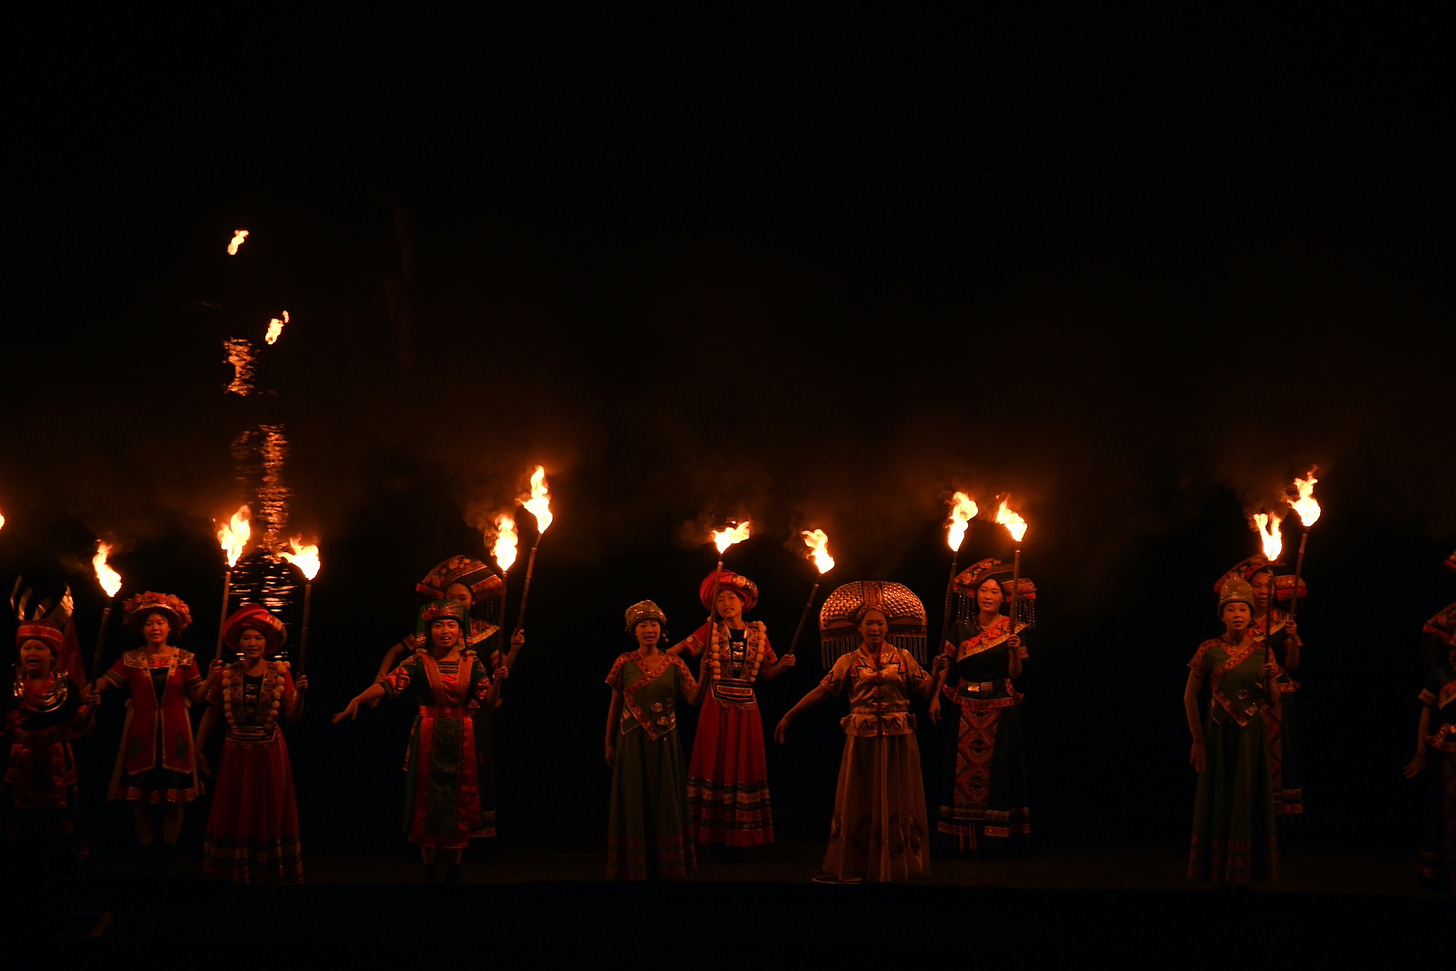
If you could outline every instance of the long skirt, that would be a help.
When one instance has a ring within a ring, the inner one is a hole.
[[[686,777],[679,739],[675,729],[654,741],[639,728],[617,737],[611,794],[607,872],[608,878],[640,880],[684,877],[688,869],[696,868],[694,845],[690,834],[686,796]]]
[[[1428,746],[1426,769],[1418,779],[1422,794],[1420,845],[1420,871],[1423,879],[1439,889],[1456,888],[1456,753]]]
[[[957,852],[969,853],[988,848],[986,837],[997,841],[994,846],[1005,846],[1014,838],[1024,841],[1030,833],[1021,710],[1016,704],[979,711],[968,706],[955,705],[961,714],[952,726],[937,830],[952,837]]]
[[[272,740],[225,740],[212,808],[204,834],[204,877],[231,880],[236,884],[302,881],[298,819],[289,755],[281,733],[275,731]]]
[[[698,844],[716,843],[734,847],[754,846],[773,842],[773,827],[761,717],[757,705],[747,708],[723,704],[709,696],[702,706],[688,776],[688,797],[692,836]]]
[[[918,747],[914,734],[870,737],[847,736],[841,762],[829,843],[822,868],[842,880],[855,879],[885,882],[902,882],[929,871],[927,820]]]
[[[1241,727],[1230,718],[1219,724],[1208,723],[1205,728],[1206,769],[1198,775],[1188,870],[1189,879],[1209,880],[1218,885],[1246,885],[1252,880],[1272,880],[1277,878],[1277,844],[1274,806],[1265,723],[1262,716],[1257,716]]]
[[[416,719],[407,754],[403,828],[409,842],[438,849],[465,849],[472,838],[483,834],[485,827],[480,800],[478,753],[474,737],[474,719],[458,715],[438,715],[420,714]]]

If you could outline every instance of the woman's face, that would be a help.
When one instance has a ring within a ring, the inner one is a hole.
[[[466,605],[468,607],[472,605],[473,599],[470,589],[462,583],[452,583],[447,587],[446,594],[446,599],[458,603]]]
[[[1221,616],[1226,627],[1226,632],[1231,635],[1241,634],[1248,628],[1252,615],[1249,605],[1242,602],[1235,601],[1225,604],[1221,612]]]
[[[661,625],[657,619],[645,619],[637,623],[634,628],[634,634],[641,648],[649,649],[657,646],[661,638]]]
[[[888,624],[886,616],[881,610],[873,609],[864,613],[858,627],[860,634],[866,643],[876,647],[883,642],[888,630]]]
[[[239,648],[244,660],[253,663],[259,660],[263,657],[267,645],[266,638],[259,632],[252,629],[245,629],[239,637]]]
[[[431,640],[434,645],[446,650],[453,649],[460,640],[461,632],[459,622],[453,618],[438,618],[431,621],[429,629]]]
[[[158,646],[165,644],[170,633],[170,623],[166,616],[159,612],[153,612],[144,621],[142,632],[145,642],[150,646]]]
[[[53,666],[54,658],[50,645],[37,639],[27,639],[20,646],[19,650],[22,669],[28,676],[40,678],[46,677],[50,672]]]
[[[722,619],[732,619],[740,617],[743,611],[743,602],[738,593],[730,589],[721,589],[718,594],[716,602],[717,612]]]
[[[1269,601],[1270,575],[1267,571],[1258,573],[1251,579],[1250,584],[1252,589],[1256,607],[1259,612],[1266,612]]]
[[[1001,584],[997,579],[987,579],[977,589],[976,599],[979,610],[984,613],[998,613],[1004,599],[1004,595]]]

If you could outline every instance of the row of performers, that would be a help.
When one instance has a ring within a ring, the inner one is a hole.
[[[159,863],[180,832],[183,806],[200,794],[198,749],[221,718],[228,726],[203,856],[206,875],[243,882],[302,879],[297,820],[288,755],[277,722],[300,717],[308,682],[274,659],[287,637],[282,623],[260,607],[246,606],[227,619],[223,637],[242,657],[232,666],[215,661],[205,680],[191,655],[169,643],[191,622],[186,605],[168,594],[145,593],[126,602],[126,624],[144,639],[84,693],[58,662],[68,651],[62,631],[45,623],[22,624],[7,775],[13,827],[71,828],[76,775],[68,743],[88,728],[103,691],[123,687],[131,695],[110,796],[133,801],[138,839]],[[823,878],[830,881],[902,880],[928,869],[930,832],[908,692],[928,696],[933,721],[953,712],[937,828],[961,852],[975,852],[1030,835],[1017,679],[1027,655],[1021,635],[1033,621],[1034,584],[1018,579],[1016,619],[1002,612],[1013,582],[1007,565],[988,558],[957,576],[955,624],[928,672],[923,665],[926,615],[919,598],[898,583],[859,580],[834,590],[820,613],[821,641],[830,672],[780,720],[775,735],[783,743],[794,720],[828,698],[848,694],[850,709]],[[793,655],[776,656],[762,624],[744,619],[759,598],[753,581],[727,571],[704,578],[699,595],[715,620],[664,651],[665,614],[650,600],[628,607],[625,625],[638,644],[612,666],[604,758],[613,770],[608,873],[623,878],[675,877],[694,865],[694,844],[759,845],[774,840],[762,727],[753,688],[795,664]],[[1237,565],[1216,584],[1224,634],[1201,645],[1192,660],[1185,699],[1198,782],[1189,874],[1226,885],[1273,877],[1277,867],[1276,814],[1301,811],[1292,704],[1301,645],[1296,626],[1270,602],[1300,593],[1259,556]],[[406,834],[421,850],[427,879],[436,879],[439,850],[449,854],[445,879],[458,879],[460,854],[472,838],[491,835],[489,717],[524,639],[520,632],[484,663],[473,648],[498,630],[469,609],[498,595],[501,580],[486,564],[460,555],[438,565],[416,588],[425,599],[416,633],[386,655],[379,678],[334,718],[336,722],[386,697],[407,693],[418,705],[406,767]],[[1437,799],[1422,835],[1423,868],[1433,875],[1449,874],[1456,850],[1456,689],[1455,604],[1426,625],[1445,644],[1423,693],[1418,752],[1406,774],[1431,778]],[[674,727],[678,698],[702,707],[694,750],[686,770]],[[186,700],[209,702],[194,745]],[[153,807],[162,807],[162,839],[155,840]],[[1199,695],[1206,684],[1210,701],[1201,716]],[[697,679],[681,657],[698,659]]]

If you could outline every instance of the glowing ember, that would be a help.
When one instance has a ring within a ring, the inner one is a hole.
[[[728,547],[749,538],[751,524],[748,520],[740,524],[735,524],[724,530],[715,530],[711,532],[712,541],[720,554],[724,553]]]
[[[1294,510],[1305,527],[1313,525],[1321,515],[1321,508],[1313,496],[1313,488],[1317,481],[1314,474],[1315,469],[1311,469],[1307,479],[1295,478],[1294,484],[1298,491],[1299,496],[1297,500],[1286,500]]]
[[[827,550],[827,536],[820,528],[812,531],[801,531],[804,542],[812,551],[811,555],[821,575],[834,567],[836,563]]]
[[[122,577],[108,565],[107,561],[111,548],[108,543],[98,542],[98,548],[92,562],[99,583],[109,597],[115,597],[122,585]]]
[[[1252,517],[1255,530],[1260,535],[1264,556],[1271,561],[1277,559],[1282,550],[1282,540],[1279,525],[1281,518],[1276,514],[1255,513]]]
[[[546,484],[544,467],[538,465],[530,479],[530,496],[521,496],[520,503],[536,520],[539,533],[544,533],[554,521],[549,505],[549,492]]]
[[[978,510],[977,503],[964,493],[957,491],[953,496],[947,540],[951,549],[958,552],[965,536],[968,522],[977,515]]]
[[[1027,529],[1027,523],[1020,515],[1009,509],[1006,500],[1002,500],[995,517],[995,523],[1006,526],[1015,542],[1020,543]]]
[[[508,571],[517,558],[518,535],[513,517],[508,513],[502,513],[496,517],[496,538],[490,552],[503,572]]]
[[[275,344],[283,329],[284,325],[288,323],[289,318],[288,313],[284,311],[281,318],[274,318],[270,319],[269,326],[265,338],[266,343],[270,345]]]
[[[220,527],[217,533],[218,540],[227,557],[229,568],[235,566],[251,535],[249,522],[251,514],[248,505],[243,505],[232,516],[229,523]]]
[[[228,245],[227,250],[229,255],[236,255],[239,249],[249,234],[246,229],[237,229]]]
[[[301,545],[299,537],[294,537],[289,540],[293,552],[280,551],[281,555],[300,569],[308,580],[314,579],[319,571],[321,564],[317,545]]]

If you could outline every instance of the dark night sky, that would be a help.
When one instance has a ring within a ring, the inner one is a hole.
[[[1037,812],[1071,829],[1089,788],[1124,792],[1092,811],[1110,825],[1143,819],[1182,832],[1154,795],[1191,784],[1179,696],[1187,656],[1212,631],[1211,582],[1256,545],[1243,514],[1316,463],[1327,514],[1310,539],[1308,608],[1312,798],[1329,833],[1400,795],[1420,673],[1415,631],[1456,589],[1438,561],[1456,545],[1450,221],[1449,15],[1433,5],[1400,11],[1345,4],[1314,19],[1190,10],[972,15],[952,5],[909,13],[667,11],[420,23],[374,8],[337,21],[31,24],[11,107],[15,182],[0,467],[0,568],[59,583],[103,534],[121,542],[128,589],[176,589],[199,616],[190,648],[207,651],[221,576],[208,521],[242,502],[228,445],[240,429],[267,419],[287,424],[293,528],[321,536],[325,566],[315,591],[314,717],[296,730],[296,761],[334,773],[302,796],[321,813],[361,791],[358,829],[383,840],[393,809],[400,712],[348,730],[323,725],[410,622],[412,582],[449,552],[481,553],[477,517],[509,502],[533,462],[549,467],[559,519],[540,552],[527,648],[503,711],[503,806],[544,828],[607,792],[596,749],[622,607],[653,596],[685,633],[710,553],[683,538],[700,515],[750,515],[761,534],[733,554],[766,591],[761,617],[786,642],[813,576],[788,548],[793,528],[823,526],[841,563],[825,582],[897,578],[922,593],[936,626],[946,560],[941,527],[950,490],[1010,495],[1032,524],[1024,556],[1043,598],[1027,683]],[[772,766],[781,811],[820,826],[830,804],[838,729],[827,711]],[[224,337],[252,338],[284,307],[293,323],[259,361],[260,398],[225,398]],[[101,595],[75,571],[82,643],[94,637]],[[962,559],[1010,552],[1001,529],[978,523]],[[770,722],[812,681],[808,671],[763,696]],[[105,722],[89,744],[103,772],[118,726]],[[224,246],[237,226],[252,233],[236,258]]]

